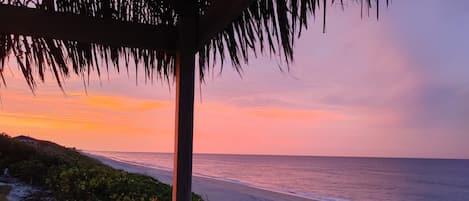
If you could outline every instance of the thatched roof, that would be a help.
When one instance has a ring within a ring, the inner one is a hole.
[[[60,39],[19,35],[15,33],[0,33],[0,76],[5,86],[6,84],[3,73],[6,61],[10,58],[16,61],[29,86],[34,89],[37,81],[44,81],[46,71],[52,72],[59,86],[62,86],[63,80],[72,73],[85,76],[95,72],[99,75],[113,67],[119,71],[123,65],[126,69],[131,61],[144,67],[147,78],[152,79],[170,79],[174,76],[175,52],[160,49],[129,47],[125,45],[90,43],[64,40]],[[316,15],[326,15],[326,5],[336,1],[318,0],[252,0],[250,6],[238,17],[224,29],[199,47],[198,52],[200,78],[203,79],[204,75],[215,63],[230,60],[234,67],[239,71],[242,63],[247,63],[250,55],[255,55],[266,52],[279,57],[288,64],[293,60],[293,46],[296,38],[300,36],[303,30],[307,28],[308,20]],[[174,27],[178,25],[179,14],[175,0],[7,0],[0,0],[0,4],[38,9],[53,12],[68,13],[100,19],[109,19],[138,24],[145,24],[155,26]],[[375,8],[379,14],[379,0],[348,0],[366,9]],[[214,0],[196,0],[197,16],[203,17]],[[339,4],[343,4],[343,0],[338,0]],[[16,19],[6,19],[14,22]]]

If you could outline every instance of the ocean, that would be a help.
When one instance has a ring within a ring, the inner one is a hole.
[[[243,155],[201,154],[195,154],[193,171],[195,175],[249,186],[321,201],[469,201],[469,160],[429,159],[375,158],[341,157],[287,156]],[[173,165],[173,155],[165,153],[92,152],[96,154],[101,155],[121,162],[158,169],[171,170]]]

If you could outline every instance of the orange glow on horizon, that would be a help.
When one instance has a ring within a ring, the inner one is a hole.
[[[164,101],[99,94],[93,94],[87,95],[75,92],[68,92],[67,96],[61,95],[49,95],[35,96],[31,94],[6,91],[5,96],[6,97],[4,110],[0,115],[0,126],[2,130],[13,135],[23,134],[57,142],[69,146],[75,146],[82,144],[79,148],[91,150],[133,150],[137,147],[147,151],[160,147],[160,151],[170,151],[174,134],[174,103]],[[270,128],[262,126],[271,122],[278,121],[285,125],[299,125],[303,122],[310,126],[317,125],[322,121],[331,121],[343,119],[345,115],[329,111],[313,110],[305,110],[277,107],[251,107],[223,104],[214,102],[196,103],[196,122],[200,122],[204,125],[214,123],[229,128],[229,134],[243,133],[252,126],[245,126],[235,125],[243,119],[259,123],[250,129],[261,131]],[[213,124],[210,129],[195,129],[195,138],[201,139],[195,144],[204,144],[203,152],[209,152],[219,149],[217,143],[219,130],[226,130]],[[103,144],[101,142],[109,142],[112,138],[123,143]],[[153,143],[143,144],[141,139],[152,139]],[[32,104],[25,105],[18,100],[28,101]],[[294,146],[284,141],[284,145]],[[235,124],[230,126],[229,122]]]
[[[163,101],[151,100],[144,100],[132,98],[115,96],[91,95],[93,96],[81,96],[84,103],[92,107],[118,111],[134,111],[134,112],[165,108],[172,107],[173,103]]]

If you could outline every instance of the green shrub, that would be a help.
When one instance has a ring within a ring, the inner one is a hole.
[[[147,176],[129,173],[111,168],[94,159],[88,157],[81,154],[74,149],[69,149],[50,142],[40,141],[34,145],[17,141],[4,134],[0,134],[0,168],[9,168],[11,175],[24,181],[43,186],[52,191],[59,200],[80,201],[145,201],[170,201],[172,193],[171,187]],[[203,201],[200,196],[193,194],[193,201]]]

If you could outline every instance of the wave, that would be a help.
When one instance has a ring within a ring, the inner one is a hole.
[[[115,161],[128,164],[142,167],[155,169],[160,170],[168,171],[172,171],[172,168],[168,168],[163,166],[159,166],[157,165],[151,164],[135,161],[123,159],[114,156],[102,155],[100,154],[98,155]],[[93,153],[96,154],[98,153]]]

